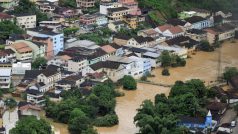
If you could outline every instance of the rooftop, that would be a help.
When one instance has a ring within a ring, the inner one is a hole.
[[[11,76],[11,68],[0,68],[0,73],[1,71],[0,76],[2,77],[6,77],[4,76],[8,77]]]
[[[189,18],[187,18],[184,20],[192,24],[197,23],[203,21],[205,21],[207,19],[199,16],[193,16]]]

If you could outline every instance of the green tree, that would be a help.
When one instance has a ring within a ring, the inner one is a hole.
[[[37,69],[42,65],[44,65],[48,62],[47,61],[44,57],[39,57],[35,59],[32,64],[32,68]]]
[[[23,118],[18,121],[17,122],[15,128],[14,128],[10,130],[10,134],[53,134],[50,124],[44,120],[43,119],[37,120],[36,117],[32,116],[28,116]]]
[[[5,105],[11,109],[17,106],[17,103],[15,99],[11,98],[7,98],[5,101]]]
[[[167,51],[163,51],[160,56],[159,59],[161,63],[162,67],[169,67],[171,65],[172,59],[169,52]]]
[[[137,87],[137,83],[133,77],[128,75],[125,75],[122,79],[123,88],[129,90],[135,90]]]
[[[63,29],[63,32],[65,36],[74,35],[75,35],[75,33],[80,29],[76,27],[70,27],[68,28]]]
[[[224,74],[223,72],[223,77],[227,82],[227,84],[229,80],[233,77],[237,75],[238,75],[238,69],[235,67],[228,67],[227,69],[226,67]]]
[[[25,32],[12,22],[10,21],[1,21],[0,24],[0,40],[6,40],[9,36],[10,35],[14,33],[15,34],[21,34]]]
[[[200,50],[207,52],[215,51],[214,50],[214,48],[210,45],[208,41],[201,41],[200,47],[199,45]]]
[[[169,76],[170,75],[169,70],[170,69],[164,68],[162,71],[162,75],[165,76]]]
[[[64,7],[69,7],[76,8],[77,6],[76,0],[59,0],[59,6]]]

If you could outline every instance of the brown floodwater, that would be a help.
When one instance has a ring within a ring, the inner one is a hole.
[[[133,91],[127,91],[120,89],[121,91],[125,93],[125,96],[117,98],[116,112],[119,118],[119,124],[113,127],[103,127],[97,128],[98,132],[101,134],[134,134],[139,131],[138,130],[134,124],[133,121],[133,119],[137,112],[137,110],[140,106],[144,100],[149,99],[153,101],[154,101],[154,96],[157,94],[164,93],[167,95],[169,94],[170,90],[169,88],[161,87],[153,85],[144,84],[138,83],[137,87],[138,86],[137,90]]]
[[[155,69],[152,73],[153,74],[157,76],[154,78],[150,78],[151,81],[160,83],[171,84],[178,80],[186,81],[187,80],[197,78],[197,79],[201,79],[206,82],[207,85],[210,81],[214,81],[218,78],[218,74],[222,74],[222,69],[223,71],[225,67],[238,67],[238,39],[235,44],[230,42],[232,41],[228,41],[223,44],[219,51],[219,49],[213,52],[196,52],[196,54],[191,56],[191,58],[187,59],[187,63],[185,67],[170,68],[169,70],[170,72],[170,76],[161,76],[162,68]],[[220,65],[221,69],[220,73],[218,73],[219,61],[218,63],[219,52],[222,52],[221,53],[221,60]]]
[[[100,134],[134,134],[139,131],[134,124],[133,119],[137,112],[136,109],[138,109],[143,101],[147,99],[154,100],[154,95],[161,93],[169,94],[169,88],[167,88],[151,85],[138,83],[138,89],[134,91],[121,91],[125,93],[125,96],[116,98],[117,104],[115,110],[119,118],[119,124],[113,127],[101,127],[97,129]],[[187,60],[187,64],[185,67],[171,68],[170,71],[171,76],[162,76],[161,73],[162,69],[161,68],[153,70],[152,74],[157,76],[153,78],[149,78],[151,81],[160,83],[169,84],[173,84],[176,80],[181,80],[185,81],[194,78],[203,79],[207,85],[211,81],[216,81],[218,74],[218,55],[219,51],[217,50],[214,52],[198,52],[194,55],[193,55]],[[228,41],[224,43],[221,49],[221,68],[226,68],[224,67],[231,66],[238,67],[238,39],[235,44]],[[56,123],[51,120],[46,119],[51,122],[57,132],[61,134],[68,134],[67,125],[60,123]]]

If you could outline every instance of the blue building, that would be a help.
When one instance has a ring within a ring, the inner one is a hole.
[[[198,16],[195,16],[185,19],[185,21],[190,23],[191,25],[191,29],[203,29],[208,27],[212,27],[214,24],[214,22],[213,17],[209,18],[205,18]]]
[[[212,128],[212,116],[210,110],[205,118],[192,117],[184,116],[179,117],[180,121],[178,123],[179,126],[184,126],[190,129],[202,129],[202,130],[206,128]]]
[[[27,34],[31,35],[32,36],[44,38],[49,37],[52,39],[53,45],[53,50],[54,55],[55,55],[59,54],[57,53],[64,50],[64,34],[62,33],[57,33],[52,31],[52,29],[44,28],[40,27],[36,27],[36,28],[27,29]]]

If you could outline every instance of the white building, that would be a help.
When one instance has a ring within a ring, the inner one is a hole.
[[[6,89],[10,88],[11,80],[11,74],[12,76],[11,68],[0,68],[0,88],[2,89]]]
[[[36,26],[36,15],[26,14],[18,14],[20,15],[16,15],[16,24],[20,27],[24,29],[29,28],[35,28]]]
[[[12,66],[12,74],[20,75],[24,75],[26,70],[31,70],[31,63],[27,63],[17,62],[18,63],[13,63]]]
[[[115,8],[122,7],[122,4],[121,3],[113,2],[101,2],[100,5],[100,14],[102,14],[107,15],[108,13],[107,9],[110,8]]]

